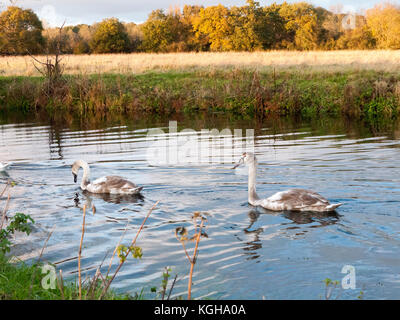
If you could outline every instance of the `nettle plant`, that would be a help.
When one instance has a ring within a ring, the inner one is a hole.
[[[10,240],[11,235],[18,231],[26,233],[28,235],[32,232],[31,223],[34,223],[34,221],[30,216],[22,213],[17,213],[12,217],[11,217],[8,225],[4,228],[2,227],[0,231],[0,252],[4,254],[10,251],[10,248],[12,244]]]

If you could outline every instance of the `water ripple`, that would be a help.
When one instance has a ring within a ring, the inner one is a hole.
[[[9,180],[15,181],[9,211],[29,213],[36,220],[35,231],[28,237],[17,236],[14,251],[21,259],[36,259],[50,230],[55,229],[42,258],[57,264],[67,278],[75,280],[82,218],[82,205],[96,206],[96,213],[87,212],[82,264],[86,274],[91,276],[107,255],[101,271],[106,273],[111,254],[123,235],[122,243],[130,243],[147,212],[157,199],[162,201],[150,217],[137,243],[143,250],[143,258],[139,260],[129,259],[114,283],[116,289],[135,293],[144,288],[146,297],[155,298],[149,288],[160,285],[164,267],[171,266],[173,275],[179,275],[173,296],[186,295],[189,265],[182,247],[175,237],[174,229],[183,225],[193,233],[192,215],[195,210],[208,214],[207,238],[202,239],[194,275],[193,294],[196,298],[245,299],[275,298],[280,299],[302,298],[317,299],[324,293],[323,278],[342,279],[341,268],[346,264],[355,265],[360,281],[356,291],[344,294],[343,298],[354,299],[363,285],[366,298],[393,298],[399,288],[399,259],[395,254],[400,244],[400,141],[389,134],[367,135],[349,133],[341,127],[322,133],[324,129],[305,123],[295,128],[291,125],[276,128],[270,122],[256,131],[255,150],[259,160],[257,192],[265,197],[288,188],[297,187],[315,189],[332,201],[344,203],[337,216],[302,215],[286,213],[273,213],[253,208],[247,204],[247,169],[232,171],[229,164],[201,162],[195,166],[152,166],[147,163],[146,152],[151,147],[146,137],[149,128],[136,127],[134,123],[91,130],[74,130],[31,122],[0,125],[0,160],[15,162],[7,173],[0,173],[0,185]],[[143,199],[90,195],[83,193],[73,181],[70,170],[71,162],[81,157],[89,162],[94,177],[111,174],[122,175],[144,186]],[[241,121],[241,129],[252,128],[253,122]],[[160,128],[167,131],[168,123],[160,122]],[[119,260],[114,258],[111,271],[115,270]],[[182,127],[189,127],[194,123],[186,122]],[[381,290],[377,283],[383,283],[385,290]],[[189,251],[193,250],[193,243],[188,243]],[[212,148],[222,146],[219,141]]]

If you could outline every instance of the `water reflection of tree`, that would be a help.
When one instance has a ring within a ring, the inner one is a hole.
[[[49,142],[50,156],[51,160],[57,159],[58,160],[62,160],[63,158],[63,153],[62,140],[60,130],[60,128],[56,126],[51,126],[49,130]],[[56,158],[53,154],[57,154]]]

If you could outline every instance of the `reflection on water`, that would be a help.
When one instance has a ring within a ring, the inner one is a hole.
[[[248,236],[253,236],[253,240],[246,242],[247,246],[243,248],[249,256],[248,259],[253,259],[260,258],[256,251],[263,247],[259,237],[265,230],[261,227],[255,228],[252,226],[257,225],[257,221],[261,214],[277,215],[282,216],[291,221],[292,222],[287,222],[281,223],[281,231],[290,230],[297,230],[299,231],[293,235],[300,236],[308,232],[306,228],[318,228],[337,223],[339,219],[339,214],[336,212],[303,212],[301,213],[288,211],[282,212],[273,212],[260,207],[256,209],[252,209],[247,213],[250,221],[250,225],[243,229],[244,234]],[[304,224],[308,227],[298,226]]]
[[[85,191],[83,192],[86,202],[88,203],[88,207],[91,207],[92,201],[92,199],[101,199],[104,201],[117,204],[121,204],[138,203],[143,202],[144,198],[141,194],[130,195],[108,194],[95,194]]]
[[[88,208],[82,263],[89,276],[104,259],[108,259],[123,235],[122,243],[130,243],[145,215],[157,200],[162,200],[150,217],[138,241],[144,252],[142,260],[129,259],[114,283],[117,289],[134,293],[144,288],[145,295],[151,299],[150,287],[159,286],[164,268],[169,265],[179,278],[174,290],[175,296],[185,295],[189,271],[186,257],[174,233],[175,228],[185,226],[191,233],[193,212],[200,211],[208,214],[207,238],[202,239],[194,276],[193,295],[199,298],[209,297],[221,299],[287,299],[296,298],[319,299],[324,291],[323,278],[340,280],[342,267],[348,263],[356,268],[357,290],[344,290],[341,299],[355,299],[362,287],[366,298],[395,298],[400,290],[400,259],[397,254],[400,243],[400,132],[398,124],[379,129],[340,120],[319,119],[311,122],[292,120],[269,121],[237,120],[221,116],[199,116],[198,118],[178,119],[178,129],[191,128],[198,132],[202,129],[255,129],[255,151],[259,160],[257,192],[264,197],[291,187],[313,189],[331,201],[345,203],[335,214],[313,213],[273,212],[247,205],[247,168],[231,170],[231,163],[202,163],[191,166],[148,165],[146,154],[150,146],[146,136],[150,128],[168,129],[169,119],[126,120],[88,126],[72,125],[53,125],[46,122],[3,118],[0,122],[0,161],[13,161],[14,165],[5,173],[0,173],[0,185],[14,181],[10,211],[30,214],[36,221],[34,233],[27,237],[17,237],[14,252],[22,259],[36,259],[49,232],[55,228],[42,258],[57,264],[65,276],[74,279],[76,275],[83,206]],[[93,179],[106,175],[120,175],[143,186],[143,196],[94,195],[82,192],[71,176],[71,165],[75,159],[85,159],[91,166]]]

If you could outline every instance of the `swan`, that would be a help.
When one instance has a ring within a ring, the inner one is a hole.
[[[305,211],[324,212],[333,211],[337,208],[342,205],[342,203],[330,204],[329,201],[317,193],[313,191],[301,189],[290,189],[286,191],[278,192],[266,199],[260,199],[256,192],[256,174],[257,160],[254,154],[249,152],[244,152],[239,161],[232,169],[236,168],[243,163],[249,166],[248,191],[248,202],[254,206],[260,206],[266,209],[274,211]]]
[[[9,162],[0,162],[0,172],[3,171],[5,171],[7,168],[8,167],[13,163]]]
[[[99,178],[92,182],[90,182],[90,170],[89,166],[87,162],[83,160],[78,160],[73,163],[72,168],[72,173],[74,177],[74,182],[77,182],[77,175],[80,168],[84,169],[83,170],[83,175],[81,185],[81,190],[86,190],[92,193],[101,194],[120,194],[130,195],[139,194],[143,187],[140,187],[133,183],[121,177],[117,176],[107,176]]]

